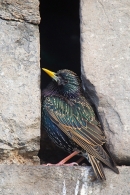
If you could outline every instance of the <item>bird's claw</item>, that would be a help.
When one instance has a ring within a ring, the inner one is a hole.
[[[62,164],[58,163],[57,165],[61,165],[74,166],[78,166],[78,163],[74,162],[66,164]]]
[[[42,164],[42,166],[54,166],[58,164],[56,164],[46,163],[48,164]]]
[[[59,163],[55,164],[48,163],[46,164],[41,164],[44,166],[65,166],[63,165],[68,166],[78,166],[78,163],[74,162],[66,164]]]

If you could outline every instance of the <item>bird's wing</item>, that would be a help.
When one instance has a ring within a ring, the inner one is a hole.
[[[94,113],[92,109],[89,105],[86,100],[83,100],[82,103],[77,101],[73,104],[69,104],[66,99],[66,102],[65,100],[58,97],[47,97],[45,101],[45,108],[48,113],[50,118],[67,136],[75,142],[88,153],[94,157],[102,161],[103,162],[115,171],[115,166],[113,169],[113,164],[110,157],[108,155],[102,147],[102,145],[106,142],[104,134],[102,131],[96,124],[97,123],[95,119]]]
[[[87,100],[81,102],[75,101],[77,102],[72,105],[71,105],[66,101],[58,97],[48,97],[46,100],[46,109],[51,119],[67,136],[76,142],[80,139],[82,142],[87,143],[92,146],[101,145],[106,142],[105,141],[105,137],[103,133],[97,125],[95,124],[96,122],[94,113],[92,109],[86,101]],[[74,140],[76,139],[77,141]]]

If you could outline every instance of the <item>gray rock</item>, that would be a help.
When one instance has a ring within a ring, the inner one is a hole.
[[[91,95],[91,100],[95,105],[100,114],[110,149],[113,154],[116,158],[118,163],[130,164],[130,146],[129,142],[130,138],[130,119],[129,121],[130,113],[130,30],[129,26],[130,16],[130,4],[127,0],[117,1],[119,0],[105,1],[101,0],[95,1],[81,0],[81,47],[82,69],[84,87],[86,90],[87,95]]]
[[[8,21],[0,19],[0,98],[1,102],[0,107],[0,162],[5,163],[35,163],[35,157],[39,149],[40,125],[40,89],[39,78],[40,74],[39,59],[39,33],[38,26],[30,24],[24,22],[22,23],[20,22]]]
[[[0,18],[7,20],[9,20],[24,21],[35,24],[39,24],[40,20],[39,11],[39,1],[37,0],[6,0],[2,1],[4,0],[0,1]]]
[[[24,165],[26,166],[18,165],[20,166],[12,165],[9,166],[5,165],[0,165],[0,174],[1,178],[0,187],[0,194],[5,195],[15,195],[13,194],[22,195],[61,195],[92,195],[90,194],[97,195],[97,194],[104,195],[112,195],[110,194],[117,195],[130,195],[130,189],[129,187],[130,183],[130,168],[124,166],[119,168],[120,172],[119,176],[111,171],[112,170],[105,168],[105,172],[107,180],[102,182],[100,181],[93,180],[93,175],[92,171],[90,167],[70,167],[66,166],[62,167],[52,167],[34,166],[30,166]]]

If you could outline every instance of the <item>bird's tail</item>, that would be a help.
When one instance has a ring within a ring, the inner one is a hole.
[[[97,159],[93,156],[89,154],[88,153],[88,157],[91,164],[93,168],[95,174],[97,178],[98,179],[102,180],[106,180],[106,178],[104,172],[102,163]]]
[[[109,157],[110,166],[107,164],[115,173],[119,174],[119,171],[117,167],[115,166],[117,166],[110,152],[106,143],[103,145],[103,147],[108,155]]]
[[[93,155],[94,157],[102,162],[110,168],[116,173],[119,174],[119,172],[118,168],[117,168],[115,163],[112,157],[111,156],[110,151],[109,153],[108,148],[105,147],[104,149],[102,146],[96,145],[98,146],[93,146],[93,148],[94,148],[96,152],[95,151],[95,155]]]

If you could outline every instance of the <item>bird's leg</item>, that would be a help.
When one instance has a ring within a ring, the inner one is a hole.
[[[78,163],[76,162],[71,163],[67,164],[64,164],[73,157],[80,153],[80,151],[75,151],[69,155],[58,163],[57,164],[53,164],[49,163],[46,165],[44,166],[57,165],[68,165],[73,166],[74,165],[78,165]],[[79,160],[80,160],[80,159],[79,158]]]
[[[63,165],[64,164],[73,157],[80,153],[80,151],[75,151],[69,155],[61,161],[58,163],[56,164],[59,165]],[[75,163],[70,163],[70,165],[78,165],[78,163],[74,162]],[[68,163],[67,165],[69,165]]]
[[[77,161],[75,162],[78,164],[84,160],[84,157],[82,157]]]

